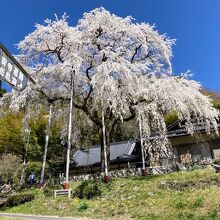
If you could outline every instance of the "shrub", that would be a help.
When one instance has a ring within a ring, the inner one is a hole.
[[[9,181],[11,182],[16,169],[21,161],[20,160],[18,156],[10,154],[2,154],[0,157],[0,184],[3,184],[8,182]]]
[[[77,187],[75,193],[77,197],[81,199],[84,198],[91,199],[101,195],[101,192],[102,194],[100,183],[99,185],[97,181],[86,181],[88,182],[83,182],[82,184]]]
[[[78,206],[77,209],[77,210],[81,212],[87,209],[88,208],[88,204],[84,201],[81,201]]]
[[[33,193],[19,193],[21,194],[16,194],[11,196],[7,199],[6,206],[9,207],[17,206],[17,205],[25,203],[30,201],[34,199],[34,197],[35,197]]]
[[[174,207],[177,209],[184,209],[182,208],[186,207],[187,204],[181,199],[178,201],[176,202],[178,203],[174,203]]]
[[[54,190],[53,189],[45,188],[44,188],[43,192],[44,196],[48,197],[52,197],[54,194]]]

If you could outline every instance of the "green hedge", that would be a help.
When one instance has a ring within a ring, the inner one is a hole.
[[[7,199],[6,206],[8,207],[19,206],[17,205],[22,204],[33,200],[35,196],[33,193],[18,193],[20,194],[16,194],[11,196]]]

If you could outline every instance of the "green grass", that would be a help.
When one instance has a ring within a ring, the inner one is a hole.
[[[40,188],[31,190],[36,194],[35,200],[25,204],[5,210],[7,212],[14,212],[33,214],[68,216],[84,216],[92,218],[107,219],[146,219],[153,220],[160,219],[164,220],[181,219],[197,219],[201,220],[214,219],[220,219],[220,174],[215,173],[210,167],[202,170],[196,170],[189,172],[178,172],[164,175],[130,178],[123,178],[113,179],[109,185],[99,184],[101,188],[102,192],[101,196],[91,200],[85,199],[79,199],[75,197],[69,200],[64,197],[59,197],[55,199],[48,194],[47,197]],[[73,190],[82,183],[80,182],[72,182],[71,186]]]

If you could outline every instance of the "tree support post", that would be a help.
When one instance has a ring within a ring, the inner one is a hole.
[[[70,158],[71,142],[72,126],[72,118],[73,104],[74,88],[74,83],[73,74],[71,71],[71,82],[70,99],[70,104],[69,117],[68,134],[68,143],[67,152],[66,169],[66,176],[64,186],[65,189],[69,189],[69,174]]]
[[[46,161],[48,148],[49,138],[50,133],[51,121],[53,108],[53,104],[51,104],[50,107],[48,121],[46,131],[46,133],[45,146],[43,159],[41,172],[40,185],[42,187],[44,183],[44,177],[45,173]]]
[[[25,153],[22,167],[22,171],[20,181],[20,187],[25,181],[25,173],[27,161],[27,158],[28,148],[30,140],[30,130],[28,130],[27,137],[27,141],[25,145]]]
[[[147,175],[145,163],[145,159],[144,146],[143,140],[142,125],[142,121],[140,117],[139,122],[139,128],[140,140],[141,148],[142,162],[142,176],[146,176]]]
[[[110,178],[108,174],[108,167],[107,156],[107,152],[106,137],[105,122],[104,114],[104,110],[102,107],[102,125],[103,141],[104,154],[105,168],[105,172],[103,181],[106,183],[110,182]]]
[[[23,161],[21,174],[20,185],[22,185],[24,183],[25,179],[25,173],[27,162],[27,158],[28,148],[30,140],[30,131],[28,131],[27,137],[27,141],[25,145],[25,150],[24,161]]]

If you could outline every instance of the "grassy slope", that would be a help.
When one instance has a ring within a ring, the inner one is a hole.
[[[35,190],[36,198],[34,201],[6,210],[6,212],[13,212],[50,215],[73,216],[86,216],[92,218],[97,218],[104,219],[108,218],[119,219],[129,219],[133,218],[138,219],[208,219],[220,219],[220,174],[217,174],[210,168],[202,170],[197,170],[189,172],[181,172],[164,175],[132,178],[121,178],[112,180],[108,186],[102,186],[104,191],[101,197],[91,200],[83,200],[88,206],[88,208],[80,212],[77,208],[82,202],[82,200],[75,198],[69,200],[63,197],[58,197],[56,200],[51,197],[45,197],[41,190]],[[167,183],[176,186],[180,190],[174,189],[167,189]],[[72,189],[76,188],[81,183],[77,182],[78,183],[72,183]],[[161,186],[161,185],[165,180],[165,185]],[[208,186],[204,184],[210,184]]]

